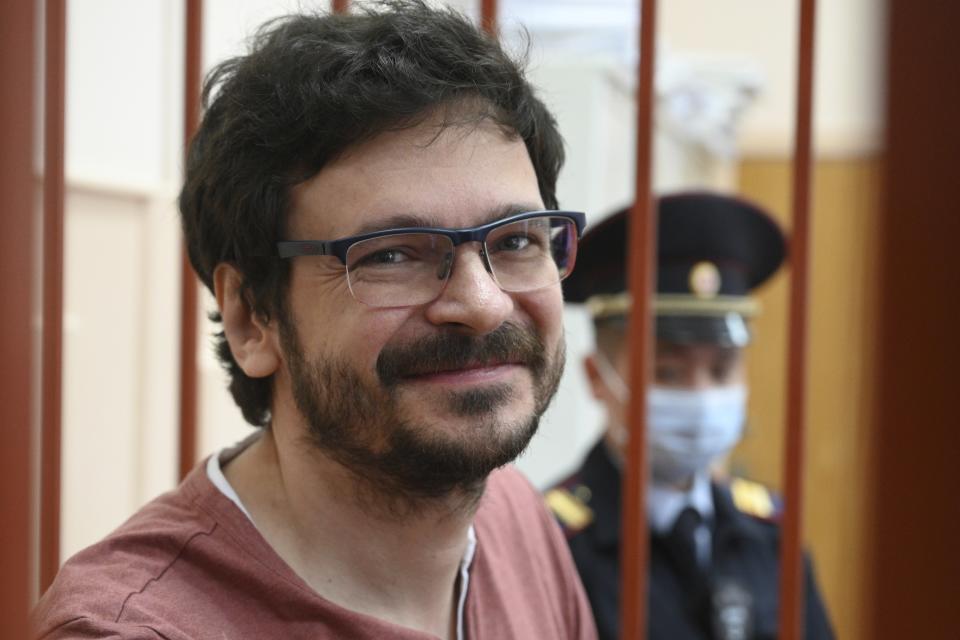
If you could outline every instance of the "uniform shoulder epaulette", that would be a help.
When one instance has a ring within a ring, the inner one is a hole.
[[[589,489],[582,485],[569,486],[568,482],[547,491],[544,496],[546,504],[559,522],[567,537],[571,537],[592,523],[594,516],[593,510],[588,506],[589,497]]]
[[[760,519],[773,521],[779,519],[781,509],[778,501],[767,488],[761,484],[741,478],[732,478],[729,485],[732,499],[736,508],[741,512]]]

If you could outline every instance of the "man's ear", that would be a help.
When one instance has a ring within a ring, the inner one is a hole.
[[[246,375],[252,378],[260,378],[270,376],[279,368],[281,360],[274,323],[267,323],[253,311],[244,294],[242,287],[242,276],[235,266],[228,263],[219,263],[213,273],[214,292],[222,320],[224,332],[232,354],[236,362]]]

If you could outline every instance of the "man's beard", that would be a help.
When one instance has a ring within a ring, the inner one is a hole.
[[[376,363],[378,382],[366,382],[347,361],[323,356],[308,363],[295,329],[289,321],[280,320],[280,333],[292,383],[294,400],[307,425],[309,438],[323,453],[353,473],[365,494],[372,493],[394,505],[393,510],[424,500],[463,493],[468,502],[479,498],[488,473],[520,456],[536,432],[540,417],[557,390],[566,355],[562,339],[550,358],[543,343],[533,330],[506,323],[486,336],[468,336],[446,331],[409,344],[384,347]],[[406,413],[399,400],[403,379],[492,362],[525,365],[532,379],[533,405],[528,415],[504,418],[498,414],[516,397],[516,390],[501,382],[469,390],[443,392],[438,412],[473,422],[466,431],[450,432],[445,425],[414,421]]]

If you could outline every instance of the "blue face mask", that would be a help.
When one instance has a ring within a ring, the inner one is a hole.
[[[741,438],[746,412],[747,391],[745,385],[733,385],[700,390],[670,389],[655,387],[648,392],[648,438],[653,479],[662,483],[677,483],[707,470],[711,463],[729,452]]]
[[[653,481],[664,484],[676,484],[708,469],[711,463],[729,452],[740,441],[746,414],[747,390],[743,384],[696,390],[652,387],[647,394],[648,445]],[[598,352],[596,360],[601,377],[608,388],[624,405],[629,395],[628,388],[618,373],[602,354]],[[627,430],[623,425],[610,425],[610,433],[614,442],[619,446],[626,442]]]

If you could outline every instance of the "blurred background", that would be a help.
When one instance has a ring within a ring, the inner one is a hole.
[[[174,486],[178,479],[180,280],[181,250],[176,202],[181,176],[183,144],[184,3],[161,0],[67,2],[65,217],[62,443],[61,558],[65,559],[108,533],[149,499]],[[879,334],[872,329],[882,292],[879,209],[888,26],[886,4],[875,0],[821,1],[817,18],[814,132],[815,146],[809,324],[804,540],[814,556],[823,593],[840,638],[865,638],[865,610],[874,557],[862,542],[870,533],[874,460],[867,445],[873,437]],[[654,176],[655,193],[701,187],[742,194],[770,208],[789,230],[797,55],[798,0],[671,0],[659,3]],[[567,160],[558,185],[561,207],[588,212],[588,224],[633,201],[638,2],[628,0],[500,0],[498,29],[510,49],[529,58],[530,76],[559,121],[567,143]],[[754,324],[756,340],[748,352],[751,390],[748,435],[729,462],[733,473],[781,490],[785,415],[788,267],[759,293],[763,311]],[[600,432],[602,413],[592,400],[581,373],[581,361],[593,338],[585,311],[567,309],[568,367],[557,397],[519,467],[542,489],[574,469]],[[204,291],[198,312],[198,460],[250,432],[233,403],[210,347],[212,298]],[[204,0],[202,68],[244,51],[248,37],[267,19],[293,11],[328,8],[328,2],[261,0]],[[458,0],[445,3],[479,20],[479,1]]]

